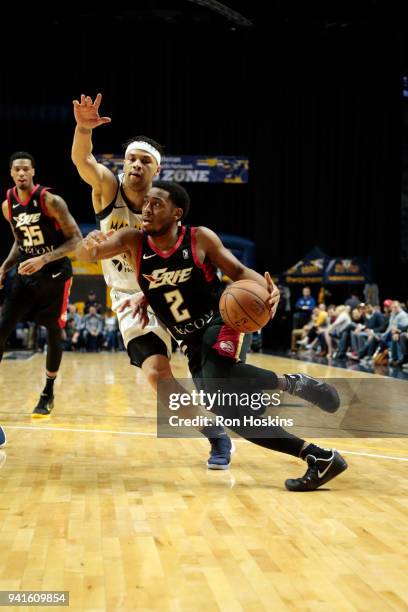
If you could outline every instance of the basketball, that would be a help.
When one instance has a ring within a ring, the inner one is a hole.
[[[249,280],[242,280],[233,283],[226,287],[220,298],[219,307],[221,316],[226,324],[230,327],[240,332],[248,333],[257,331],[264,327],[270,319],[270,311],[267,304],[267,301],[270,295],[268,291],[255,281]]]

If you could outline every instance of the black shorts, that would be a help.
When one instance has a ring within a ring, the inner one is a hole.
[[[210,377],[223,377],[223,364],[230,365],[231,363],[244,362],[248,351],[250,347],[251,338],[249,334],[244,334],[234,330],[225,324],[221,317],[217,316],[211,322],[204,331],[192,339],[190,343],[186,344],[184,351],[189,361],[189,368],[193,376],[205,365]]]
[[[11,286],[10,291],[5,300],[2,313],[2,321],[9,326],[14,326],[18,322],[24,320],[34,321],[48,328],[64,328],[66,321],[66,313],[72,280],[72,269],[68,257],[46,266],[39,271],[32,275],[21,275],[16,273]]]
[[[153,332],[149,332],[145,334],[132,339],[128,344],[127,349],[131,364],[141,368],[143,363],[148,357],[155,355],[162,355],[168,358],[168,351],[165,342]]]

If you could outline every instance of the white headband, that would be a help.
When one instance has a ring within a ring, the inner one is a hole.
[[[132,141],[127,147],[125,153],[125,157],[127,156],[130,150],[137,149],[142,150],[147,152],[154,157],[154,158],[159,166],[161,161],[161,156],[158,150],[154,147],[148,143],[143,141]]]

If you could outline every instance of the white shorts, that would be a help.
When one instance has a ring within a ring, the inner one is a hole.
[[[133,339],[151,332],[157,335],[165,344],[167,349],[168,357],[170,359],[172,352],[171,337],[167,329],[163,326],[150,309],[148,309],[149,319],[149,323],[142,329],[140,325],[139,317],[132,317],[132,310],[129,306],[121,312],[117,312],[117,310],[125,300],[139,292],[126,292],[115,289],[111,289],[112,310],[116,313],[118,319],[119,327],[125,346]]]

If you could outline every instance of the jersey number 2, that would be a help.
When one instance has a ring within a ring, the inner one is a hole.
[[[178,289],[173,291],[167,292],[164,295],[166,300],[168,304],[171,304],[170,309],[176,322],[181,322],[186,320],[190,318],[190,314],[187,308],[181,309],[183,302],[183,298],[181,293]]]

